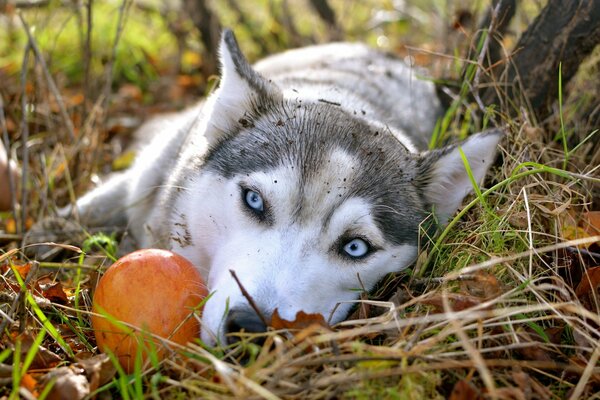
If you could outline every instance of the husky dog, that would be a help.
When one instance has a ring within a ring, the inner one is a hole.
[[[407,268],[416,259],[420,226],[434,211],[437,223],[444,224],[473,188],[459,149],[463,150],[475,180],[481,182],[495,156],[500,130],[477,134],[458,145],[431,151],[425,151],[441,109],[432,83],[418,78],[416,71],[393,57],[359,44],[338,43],[293,50],[265,59],[252,67],[241,53],[232,31],[224,30],[220,46],[221,80],[218,89],[203,103],[147,128],[159,131],[131,168],[82,197],[76,205],[84,225],[119,225],[127,228],[140,248],[167,248],[188,258],[200,270],[212,294],[204,308],[202,320],[202,340],[211,345],[229,340],[227,334],[240,331],[259,332],[267,329],[248,303],[230,271],[234,272],[267,321],[276,309],[283,319],[293,320],[299,311],[322,314],[331,324],[345,319],[360,288],[370,290],[385,274]]]

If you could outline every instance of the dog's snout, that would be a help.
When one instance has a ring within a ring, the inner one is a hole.
[[[261,333],[266,331],[267,327],[256,313],[256,312],[250,309],[241,308],[243,309],[232,309],[227,316],[225,328],[226,328],[226,334],[233,334],[242,332],[251,333]],[[239,339],[234,336],[229,335],[227,341],[231,343],[235,342]]]

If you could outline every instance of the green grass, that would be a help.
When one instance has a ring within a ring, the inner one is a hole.
[[[140,12],[127,12],[127,26],[117,45],[113,73],[113,79],[118,82],[130,82],[144,88],[159,76],[158,68],[165,68],[169,62],[169,58],[175,56],[176,43],[164,26],[164,21],[157,12]],[[44,9],[23,11],[23,15],[32,29],[39,47],[43,50],[51,72],[55,76],[62,77],[72,86],[82,83],[85,77],[82,60],[85,32],[85,25],[78,19],[86,17],[56,3]],[[92,52],[91,67],[91,76],[102,76],[107,62],[111,59],[117,31],[117,23],[120,7],[119,2],[96,1],[93,8],[91,48]],[[12,30],[0,30],[0,67],[5,67],[9,73],[17,74],[21,67],[22,52],[14,50],[25,48],[26,36],[18,23],[12,26]]]

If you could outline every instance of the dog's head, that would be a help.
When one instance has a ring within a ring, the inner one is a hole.
[[[362,290],[370,290],[385,274],[406,268],[416,258],[420,227],[434,209],[438,222],[444,223],[457,209],[472,186],[457,146],[419,154],[409,151],[390,129],[346,112],[337,105],[286,98],[277,86],[255,72],[242,55],[231,32],[225,31],[221,49],[222,79],[219,88],[207,101],[201,127],[210,147],[207,153],[181,171],[183,188],[174,202],[172,227],[173,249],[196,263],[203,272],[212,295],[204,307],[202,337],[208,343],[225,340],[225,333],[242,330],[259,331],[265,328],[229,271],[234,272],[267,321],[276,308],[283,319],[293,320],[297,312],[320,313],[332,324],[343,319]],[[476,181],[481,181],[493,159],[500,133],[477,134],[460,145]]]

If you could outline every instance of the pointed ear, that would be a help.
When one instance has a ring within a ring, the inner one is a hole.
[[[480,184],[484,178],[497,153],[497,145],[504,133],[500,130],[490,130],[470,137],[461,143],[425,153],[421,156],[418,180],[426,200],[433,208],[440,224],[445,224],[461,205],[466,195],[473,191],[473,186],[466,170],[459,148],[463,151],[476,182]]]
[[[218,89],[211,95],[206,104],[208,122],[207,130],[205,135],[209,143],[213,143],[223,135],[234,130],[238,126],[248,126],[252,121],[248,119],[255,115],[259,105],[268,99],[281,98],[281,93],[278,87],[263,77],[252,68],[240,50],[234,34],[231,30],[225,29],[222,34],[220,48],[221,77]]]

